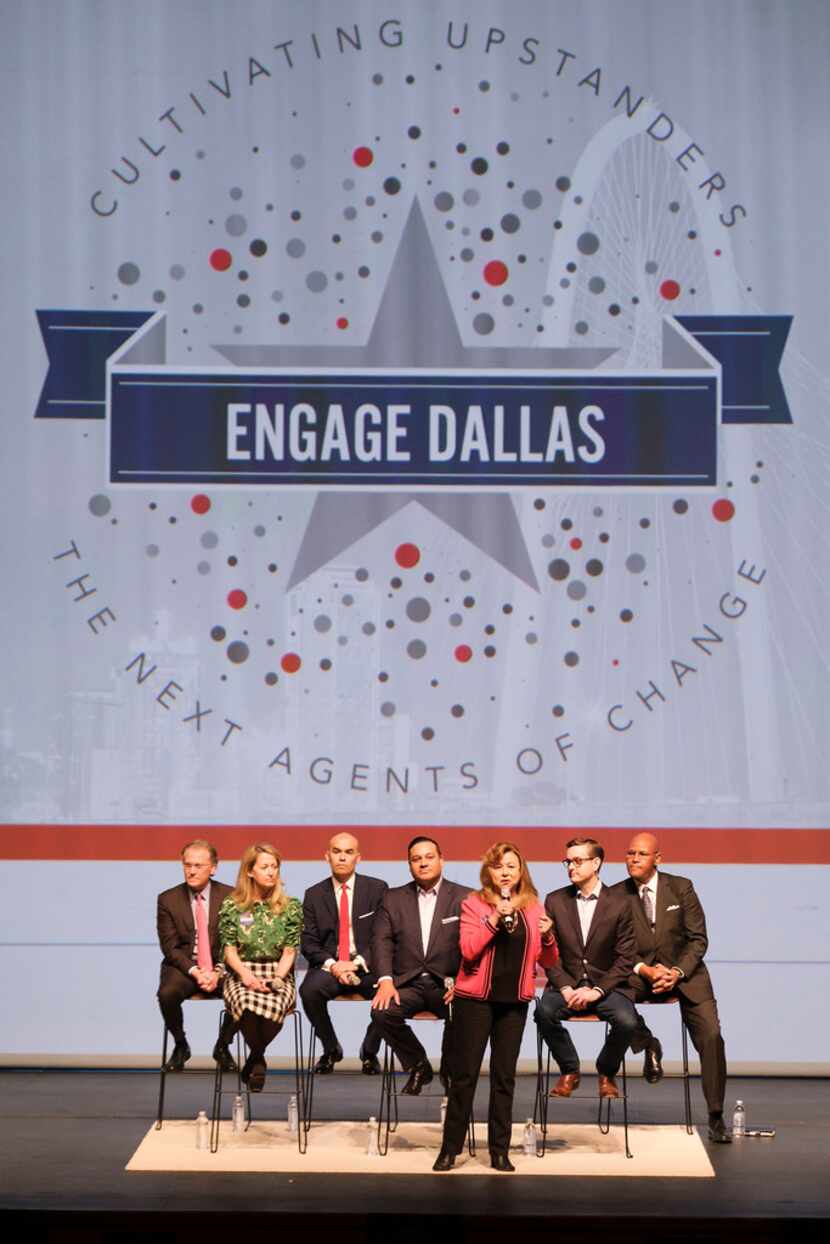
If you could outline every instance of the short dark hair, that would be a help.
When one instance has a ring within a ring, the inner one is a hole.
[[[418,835],[409,842],[407,849],[407,858],[411,853],[411,851],[414,846],[422,842],[431,843],[436,849],[439,855],[442,856],[441,847],[435,839],[424,835]]]
[[[566,850],[573,847],[582,846],[587,846],[591,848],[591,853],[589,858],[598,858],[602,863],[605,854],[603,846],[596,840],[590,837],[575,837],[568,841],[565,845]]]
[[[208,840],[201,838],[190,841],[181,848],[180,855],[183,860],[185,854],[189,849],[194,848],[204,849],[209,852],[213,866],[218,865],[218,855],[216,847]]]

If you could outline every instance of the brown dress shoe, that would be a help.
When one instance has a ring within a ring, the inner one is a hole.
[[[549,1096],[567,1098],[571,1096],[575,1089],[579,1087],[581,1078],[580,1072],[561,1074],[553,1088],[550,1091]]]
[[[620,1092],[613,1078],[599,1073],[598,1078],[598,1088],[600,1098],[607,1099],[616,1099],[620,1097]]]

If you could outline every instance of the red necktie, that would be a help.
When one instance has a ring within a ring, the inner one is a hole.
[[[197,961],[197,965],[200,970],[209,972],[213,969],[205,901],[204,894],[200,892],[196,896]]]
[[[341,891],[339,910],[338,957],[340,962],[350,961],[350,930],[349,907],[347,887],[343,884]]]

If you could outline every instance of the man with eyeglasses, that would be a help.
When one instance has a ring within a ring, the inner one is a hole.
[[[636,1000],[655,1002],[677,997],[693,1044],[700,1057],[702,1086],[709,1113],[708,1138],[715,1143],[732,1142],[723,1120],[726,1073],[725,1051],[712,983],[703,958],[708,946],[705,916],[691,880],[658,870],[661,859],[657,837],[644,831],[633,838],[625,854],[629,878],[613,888],[626,895],[632,915],[637,946],[636,961],[629,981]],[[637,1043],[646,1049],[646,1068],[648,1072],[649,1050],[657,1043],[640,1015]]]
[[[182,1002],[197,993],[215,994],[223,973],[218,928],[219,908],[233,887],[213,880],[218,864],[216,847],[205,839],[197,839],[186,844],[181,851],[184,882],[159,894],[157,901],[157,932],[163,956],[157,997],[164,1020],[174,1041],[174,1048],[165,1065],[167,1072],[181,1072],[192,1055],[184,1030]],[[211,1057],[227,1071],[237,1071],[229,1046],[237,1029],[232,1018],[227,1012]]]
[[[580,1082],[579,1056],[562,1020],[570,1016],[594,1014],[609,1024],[608,1035],[596,1061],[600,1098],[620,1097],[614,1078],[628,1046],[637,1036],[638,1018],[630,997],[629,978],[633,971],[636,947],[629,898],[616,887],[604,886],[599,876],[604,856],[602,844],[591,838],[577,837],[567,842],[564,863],[571,883],[547,895],[544,907],[553,921],[560,958],[558,964],[548,971],[549,985],[537,1002],[535,1020],[561,1072],[550,1096],[570,1097]]]

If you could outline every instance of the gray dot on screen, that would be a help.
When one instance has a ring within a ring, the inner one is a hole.
[[[170,277],[174,280],[182,280],[186,273],[185,268],[179,264],[173,264],[170,269]]]
[[[239,187],[234,187],[230,189],[229,195],[232,200],[236,201],[240,200],[243,196],[243,190]]]
[[[350,191],[354,189],[355,183],[352,178],[345,178],[342,184],[342,188],[347,191]]]
[[[437,210],[444,212],[451,210],[454,205],[454,198],[448,191],[442,191],[434,196],[434,204]]]
[[[274,290],[271,295],[271,300],[276,303],[279,303],[283,300],[284,296],[283,292],[278,290]]]
[[[542,204],[542,194],[536,189],[529,189],[522,195],[522,202],[525,207],[530,210],[535,210]]]
[[[91,497],[88,504],[88,508],[93,515],[97,517],[102,517],[108,514],[111,508],[111,501],[105,494],[96,494]]]
[[[480,193],[476,190],[471,188],[464,191],[462,197],[464,203],[469,206],[476,206],[480,200]]]
[[[495,321],[492,315],[485,313],[478,313],[473,320],[473,325],[474,331],[480,335],[489,335],[493,330],[495,326]]]
[[[474,251],[469,248],[463,248],[460,253],[460,257],[463,262],[470,262],[474,257]]]
[[[426,644],[421,640],[416,639],[409,642],[407,646],[407,653],[410,658],[417,660],[421,659],[426,655],[427,649]]]
[[[302,154],[298,153],[293,155],[290,160],[290,164],[292,168],[299,170],[305,167],[306,161],[305,157]]]
[[[306,280],[306,286],[311,292],[318,293],[323,291],[327,288],[328,282],[328,278],[322,271],[314,270],[307,275]]]
[[[245,217],[240,214],[232,214],[225,220],[225,228],[229,236],[238,237],[243,235],[247,228],[247,222]]]
[[[331,628],[332,623],[330,617],[323,615],[318,615],[313,621],[314,629],[319,633],[327,633]]]
[[[244,641],[234,641],[227,647],[227,656],[230,661],[235,664],[242,664],[249,658],[249,647]]]
[[[355,575],[356,580],[360,582],[365,582],[369,577],[369,571],[365,568],[361,567],[356,570]]]
[[[166,295],[164,291],[160,290],[154,290],[152,297],[154,302],[158,304],[163,303],[166,299]]]
[[[117,271],[118,280],[123,284],[129,286],[134,284],[140,279],[140,269],[137,264],[130,262],[125,262],[120,265]]]
[[[593,255],[599,250],[600,242],[596,234],[586,231],[579,236],[577,240],[577,248],[582,255]]]
[[[587,590],[586,585],[582,582],[578,580],[574,580],[568,584],[566,591],[568,597],[572,600],[577,601],[581,600],[585,597]]]
[[[431,607],[429,603],[425,598],[420,597],[416,597],[407,602],[406,609],[407,618],[414,622],[423,622],[427,620],[431,613]]]
[[[200,538],[200,542],[203,548],[208,549],[215,548],[219,542],[219,537],[214,531],[207,531],[202,534]]]
[[[605,290],[606,284],[605,280],[600,276],[594,276],[589,279],[588,286],[590,292],[594,294],[600,294]]]
[[[648,260],[645,265],[645,272],[651,275],[655,274],[658,270],[658,266],[657,262],[653,260]]]
[[[197,572],[201,575],[205,575],[209,574],[211,570],[211,566],[209,562],[205,561],[200,561],[197,565]]]
[[[500,224],[503,231],[508,234],[514,234],[520,229],[520,220],[514,213],[506,213],[501,219]]]
[[[357,209],[353,206],[348,206],[344,209],[343,214],[344,218],[349,221],[353,221],[357,216]]]
[[[348,643],[348,637],[345,635],[339,635],[337,641],[338,645],[342,647],[346,646]]]
[[[542,302],[544,306],[549,307],[554,305],[554,296],[547,294],[543,296]]]
[[[579,655],[573,651],[565,652],[564,659],[564,663],[571,668],[576,666],[579,662]]]
[[[509,294],[505,294],[502,299],[503,305],[507,307],[513,306],[515,301],[513,295]]]
[[[549,548],[553,546],[555,542],[554,537],[548,533],[548,534],[543,535],[541,542],[544,548]]]
[[[392,702],[387,701],[381,704],[380,709],[381,714],[386,717],[390,717],[394,716],[396,709],[396,705]]]
[[[349,607],[353,605],[354,601],[354,598],[351,594],[347,593],[342,596],[342,603],[345,607]]]
[[[381,230],[376,230],[371,233],[370,237],[372,242],[376,244],[380,243],[383,239],[383,234]]]
[[[641,573],[645,570],[646,562],[645,557],[638,553],[632,553],[626,559],[625,566],[632,573]]]
[[[376,627],[374,623],[367,621],[362,626],[362,631],[366,636],[370,636],[374,634],[376,630]]]
[[[253,530],[255,536],[259,537],[263,537],[266,533],[266,528],[262,525],[256,525]]]
[[[535,645],[538,641],[538,637],[537,633],[531,631],[526,634],[525,638],[526,642],[530,645]]]
[[[588,323],[584,321],[578,321],[575,325],[575,332],[580,335],[584,335],[588,333],[589,329]]]
[[[159,546],[155,544],[147,544],[145,551],[147,556],[151,558],[157,557],[159,553]]]
[[[299,238],[295,237],[290,239],[286,244],[286,253],[292,258],[300,258],[305,254],[306,248],[305,242]]]
[[[457,613],[452,613],[449,618],[449,622],[451,626],[456,627],[461,626],[463,619],[461,615]]]

